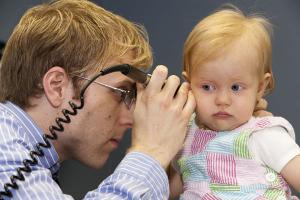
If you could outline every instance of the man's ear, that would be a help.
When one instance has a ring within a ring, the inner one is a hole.
[[[42,82],[46,98],[47,98],[50,104],[54,107],[58,107],[62,104],[64,99],[66,96],[68,87],[70,82],[68,78],[68,76],[64,69],[58,66],[54,66],[56,67],[53,67],[47,71],[43,78],[43,82]]]
[[[271,78],[271,74],[269,73],[265,73],[262,79],[259,84],[257,95],[257,101],[258,101],[264,96],[265,92],[266,89],[269,83]]]
[[[190,77],[189,79],[188,75],[186,71],[184,71],[183,70],[182,75],[185,81],[190,83]]]

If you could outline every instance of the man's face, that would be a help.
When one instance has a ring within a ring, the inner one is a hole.
[[[84,107],[80,110],[76,116],[72,118],[72,122],[68,126],[68,130],[65,134],[70,134],[64,141],[64,147],[69,157],[73,158],[91,167],[98,168],[104,165],[111,152],[116,149],[124,134],[127,129],[132,127],[133,120],[132,119],[132,115],[133,107],[129,109],[122,101],[119,94],[108,88],[94,83],[92,83],[85,92],[85,102]],[[100,76],[96,81],[118,88],[128,90],[133,87],[134,82],[119,72],[113,72],[115,73],[108,74],[104,76]],[[106,66],[111,66],[124,63],[130,63],[129,56],[120,61],[116,62],[111,62]]]

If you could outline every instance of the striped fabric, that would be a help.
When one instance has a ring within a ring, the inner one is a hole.
[[[126,155],[113,174],[101,183],[98,188],[92,191],[88,192],[84,199],[98,199],[104,200],[131,199],[148,199],[146,200],[168,199],[169,193],[168,177],[157,161],[143,153],[133,152]],[[4,192],[4,184],[9,182],[9,177],[16,174],[16,168],[22,166],[22,161],[29,158],[29,151],[35,149],[34,145],[38,142],[42,142],[42,132],[32,120],[22,109],[7,101],[4,105],[0,103],[0,190]],[[33,167],[33,172],[25,175],[25,181],[17,181],[19,188],[18,190],[11,189],[13,195],[13,199],[24,200],[61,200],[74,199],[69,195],[64,194],[53,178],[59,169],[58,155],[54,148],[44,150],[45,156],[38,160],[38,165]],[[2,199],[9,199],[5,195]]]
[[[243,134],[238,135],[234,142],[235,142],[234,147],[234,151],[235,155],[240,157],[243,158],[251,159],[251,156],[249,150],[247,146],[248,136],[250,133],[250,132],[248,133],[244,131]]]
[[[233,155],[224,155],[217,153],[207,153],[207,172],[209,176],[211,179],[211,183],[215,183],[233,185],[237,185],[236,174],[236,167],[235,160]]]
[[[282,176],[269,167],[258,164],[253,158],[248,148],[248,141],[251,133],[268,127],[277,126],[282,126],[288,131],[293,130],[291,126],[285,119],[278,117],[266,117],[262,118],[251,118],[248,123],[232,131],[226,132],[214,132],[210,130],[199,129],[194,120],[189,130],[184,147],[177,156],[177,161],[184,185],[184,191],[180,198],[182,200],[196,199],[215,200],[239,200],[270,199],[274,200],[285,199],[292,199],[290,189]]]
[[[211,134],[202,134],[202,131],[200,130],[196,130],[195,135],[193,142],[191,146],[191,154],[194,154],[192,155],[202,152],[205,147],[208,141],[209,141],[216,136],[216,133],[211,131]]]

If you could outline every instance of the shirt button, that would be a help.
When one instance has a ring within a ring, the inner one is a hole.
[[[276,175],[273,173],[267,173],[266,175],[266,179],[268,182],[272,182],[276,180]]]

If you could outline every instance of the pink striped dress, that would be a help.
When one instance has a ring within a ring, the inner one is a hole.
[[[218,132],[207,130],[199,129],[193,120],[190,126],[184,148],[177,154],[177,166],[182,176],[184,187],[184,192],[179,199],[186,199],[219,200],[223,199],[232,200],[254,200],[270,199],[274,200],[289,199],[299,199],[291,196],[291,192],[289,187],[282,176],[267,166],[263,166],[254,160],[247,146],[249,138],[253,132],[269,127],[276,126],[281,126],[288,130],[292,129],[291,125],[284,119],[280,117],[266,117],[262,118],[251,118],[249,122],[234,130],[229,132]]]

